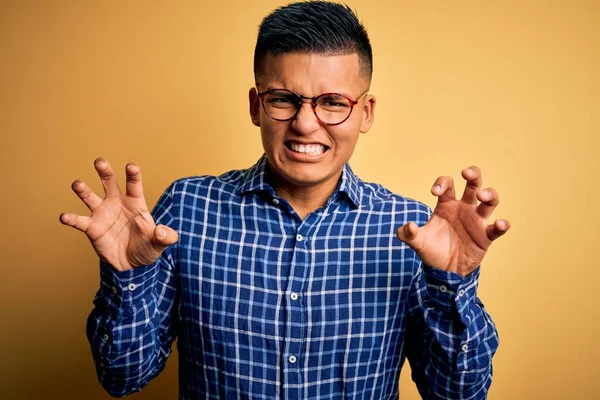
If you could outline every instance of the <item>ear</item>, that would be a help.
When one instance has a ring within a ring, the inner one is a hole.
[[[375,96],[371,95],[367,95],[364,104],[362,108],[362,120],[360,130],[361,133],[367,133],[371,127],[374,121],[374,114],[375,110],[376,100]]]
[[[258,98],[258,93],[255,87],[252,87],[249,91],[249,109],[252,123],[256,126],[260,128],[260,110],[261,102],[259,96]]]

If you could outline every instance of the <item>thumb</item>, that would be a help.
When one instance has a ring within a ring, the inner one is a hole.
[[[176,231],[169,227],[164,225],[158,225],[154,228],[153,237],[153,246],[157,251],[161,252],[167,247],[177,242],[178,240],[178,235]]]
[[[396,232],[398,239],[410,246],[412,248],[416,250],[418,246],[420,239],[420,233],[419,228],[415,222],[411,221],[397,229],[397,232]]]

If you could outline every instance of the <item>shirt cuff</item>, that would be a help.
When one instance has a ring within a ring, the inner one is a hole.
[[[480,267],[464,278],[456,273],[445,271],[425,265],[423,265],[428,291],[431,299],[444,308],[450,311],[454,306],[461,316],[461,321],[464,313],[469,305],[476,297]]]
[[[128,316],[132,314],[134,309],[132,306],[148,296],[154,286],[158,272],[158,266],[159,260],[150,265],[137,267],[126,271],[118,271],[108,264],[102,261],[100,263],[100,273],[101,279],[100,292],[106,301],[107,306],[112,315],[116,317]]]

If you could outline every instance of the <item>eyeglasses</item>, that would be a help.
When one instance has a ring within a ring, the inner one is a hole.
[[[305,97],[286,89],[273,89],[257,93],[261,100],[264,111],[271,119],[278,121],[288,121],[296,117],[301,107],[304,100],[310,100],[313,111],[320,123],[324,125],[338,125],[346,121],[350,116],[354,107],[362,97],[368,93],[368,91],[363,93],[355,100],[345,95],[337,93],[325,93],[315,97]]]

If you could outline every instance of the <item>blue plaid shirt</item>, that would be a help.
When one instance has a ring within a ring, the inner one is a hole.
[[[423,398],[458,399],[485,399],[492,377],[491,359],[499,344],[496,328],[476,295],[479,270],[466,278],[424,266],[413,250],[396,238],[395,229],[411,220],[423,226],[432,211],[422,203],[393,194],[380,185],[362,182],[346,164],[338,186],[325,205],[302,220],[284,199],[278,197],[269,182],[269,170],[264,155],[253,168],[228,172],[219,177],[207,176],[178,179],[165,191],[152,212],[156,222],[170,226],[180,234],[178,243],[168,248],[154,264],[119,273],[101,262],[101,284],[86,328],[100,382],[108,392],[117,397],[140,390],[164,368],[174,340],[178,338],[180,399],[398,399],[398,375],[407,356],[418,388]]]

